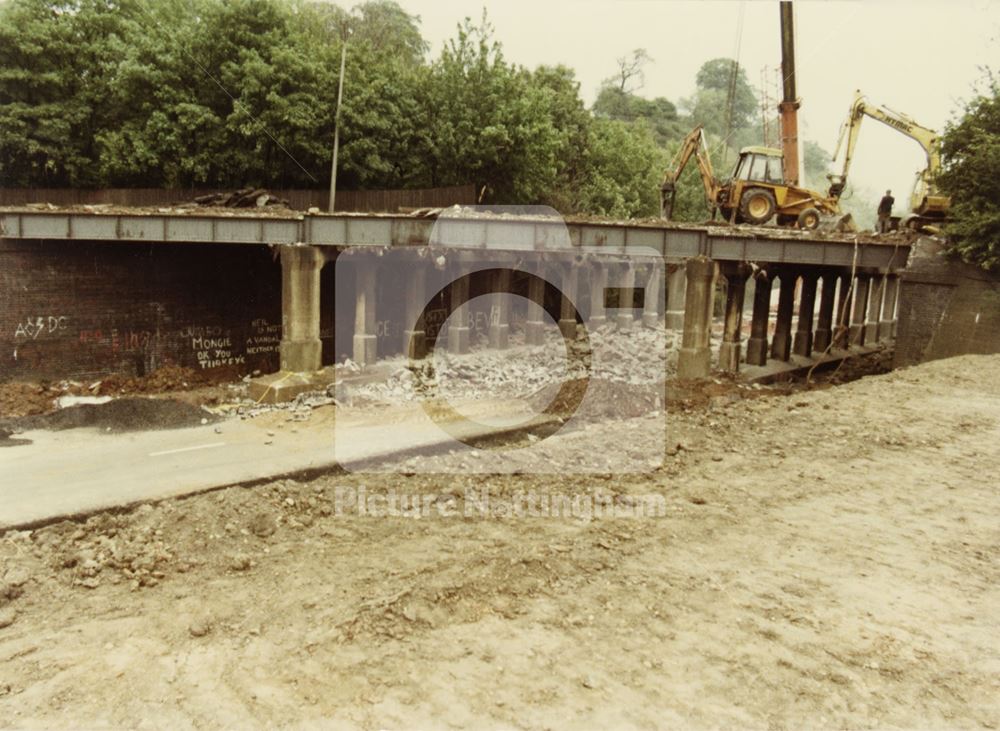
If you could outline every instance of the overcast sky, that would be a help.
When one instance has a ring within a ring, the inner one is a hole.
[[[761,68],[780,65],[779,11],[777,2],[686,2],[665,0],[398,0],[405,9],[421,17],[421,29],[435,57],[466,15],[477,21],[485,5],[508,60],[527,66],[562,63],[575,69],[585,101],[591,104],[601,81],[615,72],[616,58],[640,47],[647,49],[654,61],[646,68],[645,96],[666,96],[673,101],[692,94],[696,72],[705,59],[736,56],[738,17],[744,9],[739,59],[753,86],[759,86]],[[801,138],[814,140],[831,152],[855,89],[861,89],[870,99],[910,115],[924,125],[940,130],[982,75],[978,67],[989,64],[997,69],[1000,51],[1000,2],[984,0],[962,3],[941,0],[937,2],[795,2]],[[851,174],[854,182],[880,191],[891,186],[899,202],[908,199],[914,173],[925,164],[918,144],[872,120],[865,121]]]

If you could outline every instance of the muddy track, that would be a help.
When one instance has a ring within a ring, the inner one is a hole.
[[[828,388],[743,398],[718,393],[671,412],[666,425],[667,464],[648,475],[422,475],[412,464],[391,475],[347,474],[223,491],[6,536],[0,542],[0,713],[14,725],[88,725],[198,727],[331,723],[366,728],[406,726],[865,727],[971,728],[1000,725],[994,625],[1000,562],[995,475],[1000,465],[1000,357],[964,357]],[[503,506],[524,493],[605,493],[624,505],[657,494],[666,510],[656,518],[519,517],[466,511],[466,502],[484,493]],[[372,496],[433,496],[456,509],[449,517],[370,517],[340,501],[363,488]],[[538,444],[554,453],[592,455],[630,433],[624,420],[552,437]]]

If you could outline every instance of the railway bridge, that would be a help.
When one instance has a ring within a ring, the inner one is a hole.
[[[349,350],[355,361],[365,365],[377,359],[378,285],[382,255],[389,251],[411,257],[399,295],[404,312],[401,350],[419,358],[426,335],[420,312],[427,288],[445,260],[448,278],[466,286],[483,262],[494,262],[479,289],[499,294],[512,286],[504,265],[513,255],[565,262],[551,291],[529,284],[526,299],[539,305],[553,292],[564,301],[556,307],[560,329],[573,331],[576,319],[597,325],[607,318],[607,270],[624,271],[624,298],[632,287],[646,292],[629,307],[620,299],[614,316],[620,327],[664,327],[683,330],[677,365],[678,378],[701,378],[710,374],[713,309],[718,287],[726,291],[718,366],[729,373],[797,356],[809,358],[891,339],[894,335],[899,271],[907,265],[909,243],[865,236],[767,228],[561,218],[538,215],[495,215],[463,209],[407,214],[222,213],[171,209],[98,211],[9,209],[0,211],[0,237],[30,254],[32,245],[72,248],[104,244],[185,247],[268,247],[280,261],[281,317],[278,374],[259,379],[272,398],[288,398],[309,385],[308,374],[322,369],[323,269],[346,253],[373,252],[358,259],[353,272],[353,321]],[[495,310],[488,325],[490,347],[506,348],[511,324],[509,306]],[[468,349],[467,323],[456,317],[447,336],[449,350]],[[529,314],[524,331],[530,344],[539,316]],[[15,292],[0,292],[8,310],[16,309]],[[749,319],[749,337],[744,341],[745,320]]]

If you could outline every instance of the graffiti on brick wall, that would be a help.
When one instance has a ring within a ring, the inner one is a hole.
[[[468,310],[467,315],[467,325],[471,332],[477,333],[486,332],[491,325],[500,323],[500,308],[492,304],[489,311],[481,310]],[[430,337],[437,337],[448,318],[448,312],[445,308],[429,309],[425,313],[425,332]]]
[[[252,321],[250,333],[246,339],[245,350],[246,355],[258,355],[278,352],[281,338],[281,325],[271,324],[266,319],[260,318]]]
[[[28,317],[18,323],[14,336],[15,340],[36,340],[41,336],[61,333],[67,329],[68,316],[60,316],[50,315],[46,316]]]
[[[205,369],[245,364],[245,355],[234,353],[231,335],[228,330],[215,326],[187,328],[191,333],[190,338],[191,348],[194,353],[200,368]]]
[[[158,345],[158,334],[149,330],[136,330],[125,328],[121,329],[113,327],[105,331],[99,328],[93,329],[84,329],[79,331],[78,340],[81,345],[99,345],[108,347],[113,355],[124,353],[147,352]]]
[[[130,327],[126,322],[100,321],[79,324],[76,317],[61,315],[40,315],[22,318],[13,330],[9,362],[21,370],[58,368],[67,363],[80,363],[82,368],[94,370],[125,364],[126,368],[137,367],[141,370],[155,370],[157,365],[168,360],[206,370],[227,366],[241,367],[251,363],[256,367],[275,358],[280,349],[281,325],[265,318],[254,319],[241,327],[214,325],[188,325],[160,331],[155,325],[147,329],[140,323]]]

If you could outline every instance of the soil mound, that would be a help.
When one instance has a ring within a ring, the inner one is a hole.
[[[577,379],[566,382],[550,384],[538,390],[529,399],[534,408],[566,418],[573,417],[589,419],[630,418],[654,412],[663,408],[664,395],[662,384],[631,384],[601,379]]]
[[[7,420],[0,424],[0,430],[24,431],[32,429],[60,430],[91,427],[102,431],[119,432],[180,428],[215,421],[215,417],[198,406],[174,399],[134,398],[121,398],[102,404],[84,404],[70,407],[47,414]]]

